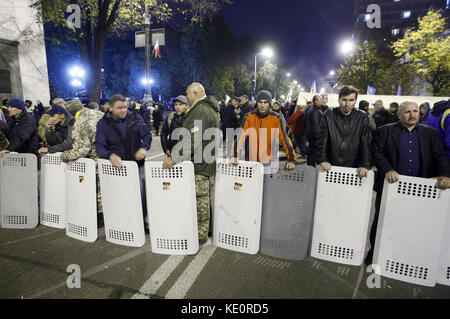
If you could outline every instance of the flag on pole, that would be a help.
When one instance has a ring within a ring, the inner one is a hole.
[[[227,95],[226,94],[225,103],[225,104],[229,104],[228,103],[231,98]]]
[[[291,87],[286,99],[286,101],[291,102],[291,98],[292,98],[293,91],[292,87]]]
[[[311,93],[316,93],[316,81],[314,80],[311,87]]]
[[[377,90],[376,89],[376,88],[369,86],[367,88],[367,93],[365,94],[370,95],[375,95]]]
[[[397,96],[401,96],[402,90],[401,86],[400,85],[399,83],[397,91]]]
[[[155,57],[160,57],[159,48],[159,43],[157,38],[155,46],[153,51],[155,55]]]

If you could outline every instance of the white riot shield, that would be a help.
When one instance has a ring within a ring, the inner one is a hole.
[[[361,265],[364,258],[372,198],[374,175],[373,171],[368,171],[368,177],[364,178],[358,177],[356,168],[350,168],[333,166],[331,170],[326,172],[321,170],[318,173],[316,198],[315,203],[315,212],[311,250],[311,256],[317,258],[339,263],[351,265]]]
[[[1,200],[0,207],[2,223],[2,228],[26,229],[35,228],[38,224],[38,202],[37,167],[37,159],[35,154],[28,154],[6,153],[1,159],[1,186],[0,184]]]
[[[147,206],[152,252],[161,254],[176,255],[181,255],[196,254],[199,248],[197,222],[197,213],[195,183],[194,167],[192,162],[184,162],[176,165],[170,170],[162,168],[162,162],[156,162],[146,161],[145,166],[146,186]]]
[[[450,286],[450,206],[447,215],[447,224],[443,242],[442,249],[440,266],[441,268],[439,273],[437,282],[440,284]],[[445,192],[449,192],[447,189]]]
[[[97,223],[96,168],[95,160],[83,158],[76,161],[68,163],[66,166],[66,207],[67,220],[66,235],[79,240],[87,242],[93,242],[97,240],[98,236]]]
[[[41,158],[40,196],[40,223],[46,226],[62,229],[66,228],[66,195],[65,190],[66,186],[65,175],[65,168],[66,164],[60,160],[61,153],[55,153],[53,154],[48,154],[42,157]]]
[[[379,266],[377,272],[383,276],[411,283],[432,287],[436,284],[439,272],[444,235],[447,222],[447,215],[450,197],[450,190],[444,191],[435,188],[436,182],[435,180],[405,176],[400,175],[397,183],[391,184],[385,181],[383,190],[383,194],[377,230],[377,235],[374,253],[374,264]]]
[[[138,168],[136,162],[128,161],[122,161],[121,169],[114,167],[109,160],[105,160],[99,159],[98,161],[104,219],[106,240],[113,243],[127,246],[140,247],[145,244],[145,237],[139,178]]]
[[[213,238],[213,244],[219,247],[250,254],[256,254],[259,249],[261,221],[264,169],[262,163],[241,161],[238,166],[234,166],[227,160],[221,159],[217,159],[216,169],[215,192],[215,200]]]
[[[296,170],[288,171],[285,168],[285,163],[281,163],[277,173],[266,174],[264,180],[264,191],[262,217],[260,252],[275,257],[296,260],[300,260],[306,257],[309,243],[312,226],[313,209],[317,175],[314,167],[303,165],[297,165]]]

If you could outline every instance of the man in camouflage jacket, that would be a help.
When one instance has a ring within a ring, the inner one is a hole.
[[[85,158],[85,157],[93,159],[97,162],[98,156],[96,152],[95,141],[97,122],[104,116],[103,112],[86,108],[80,103],[73,102],[68,105],[68,111],[75,114],[75,122],[72,133],[72,149],[65,151],[61,154],[61,161],[66,162],[75,161],[81,158]],[[98,213],[103,211],[101,203],[100,186],[98,175],[98,168],[97,171],[97,209]]]

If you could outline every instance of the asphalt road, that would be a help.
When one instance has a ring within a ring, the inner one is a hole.
[[[177,299],[264,299],[335,298],[349,299],[386,298],[450,298],[450,287],[440,285],[430,288],[406,283],[386,278],[381,278],[379,287],[369,288],[367,284],[368,277],[372,275],[364,265],[360,267],[339,264],[308,257],[300,261],[284,260],[260,254],[250,255],[222,249],[208,243],[195,256],[166,256],[152,253],[148,234],[146,234],[146,244],[140,248],[125,247],[106,242],[103,228],[99,229],[99,239],[93,243],[86,243],[67,237],[64,231],[40,225],[36,228],[29,230],[0,229],[0,298],[139,298],[160,299],[164,298]],[[79,265],[81,275],[80,288],[68,288],[67,282],[73,271],[67,272],[69,265]],[[154,136],[149,158],[155,161],[163,159],[159,138]]]

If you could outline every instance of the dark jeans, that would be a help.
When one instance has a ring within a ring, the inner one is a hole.
[[[316,152],[309,146],[307,149],[307,165],[315,167],[316,166],[317,158]]]
[[[294,150],[297,145],[299,148],[300,154],[298,154],[302,156],[307,154],[305,154],[305,153],[303,141],[303,136],[294,135],[294,144],[295,142],[294,148]]]
[[[371,247],[369,251],[368,255],[372,256],[373,255],[376,237],[376,233],[377,229],[380,210],[382,195],[383,190],[381,186],[381,190],[377,191],[376,199],[375,204],[375,210],[373,222],[371,226],[369,238],[370,243]]]

